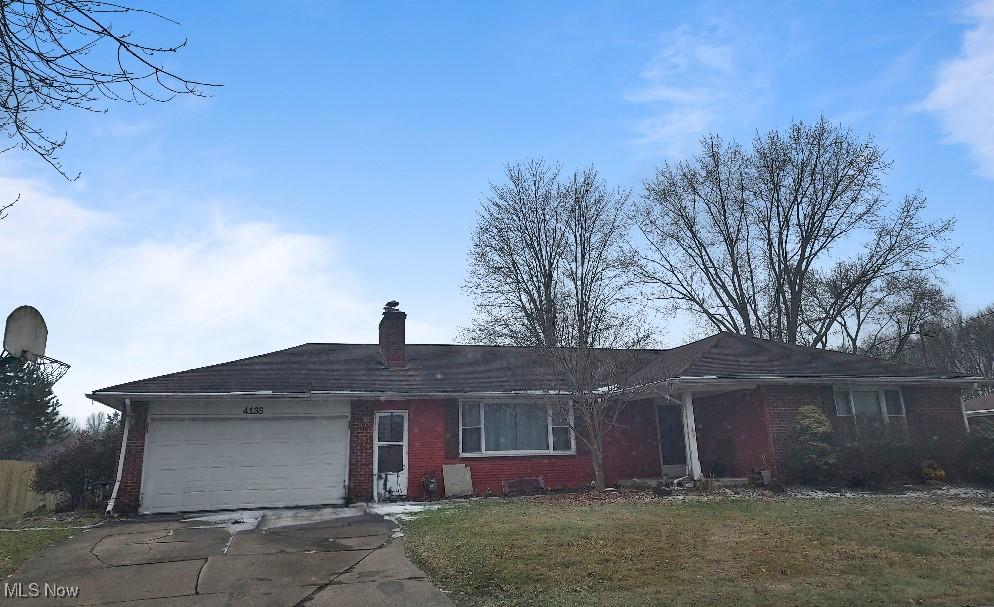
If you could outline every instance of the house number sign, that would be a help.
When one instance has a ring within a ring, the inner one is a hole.
[[[243,414],[252,415],[263,414],[264,411],[262,406],[248,406],[243,409]]]

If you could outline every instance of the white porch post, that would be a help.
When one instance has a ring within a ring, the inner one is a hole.
[[[699,459],[693,401],[692,392],[688,391],[683,394],[683,415],[684,435],[687,457],[687,468],[688,474],[692,479],[697,480],[701,477],[701,468]]]
[[[966,410],[965,405],[965,399],[961,391],[961,411],[966,433],[968,434],[971,432],[970,427],[969,421]]]

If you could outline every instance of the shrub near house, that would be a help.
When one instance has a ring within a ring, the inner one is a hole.
[[[988,483],[994,482],[994,426],[977,424],[971,428],[971,432],[955,443],[937,442],[933,436],[917,436],[908,432],[905,426],[898,424],[884,424],[864,419],[841,429],[835,428],[820,408],[815,406],[802,406],[797,411],[784,435],[784,480],[803,483],[818,483],[833,480],[856,486],[884,486],[889,484],[923,481],[962,481]]]
[[[65,496],[62,507],[73,510],[80,509],[102,508],[110,496],[109,491],[116,474],[120,444],[119,429],[120,425],[119,416],[112,416],[111,420],[102,427],[78,432],[42,462],[36,472],[31,488],[40,493],[60,493]]]
[[[835,470],[837,462],[836,452],[832,444],[833,426],[827,416],[817,407],[808,405],[799,408],[788,428],[785,443],[786,448],[785,463],[786,472],[789,480],[817,483],[828,479]]]
[[[971,432],[965,440],[961,457],[963,472],[966,479],[975,482],[994,483],[994,424],[976,424],[971,427]]]

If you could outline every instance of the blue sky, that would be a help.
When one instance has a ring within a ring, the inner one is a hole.
[[[222,83],[211,97],[138,107],[113,104],[107,114],[59,113],[44,118],[50,129],[70,133],[64,164],[83,176],[69,183],[36,158],[15,151],[0,156],[0,195],[22,199],[1,226],[0,309],[30,302],[44,312],[50,328],[49,355],[74,364],[57,389],[67,413],[81,418],[95,409],[81,393],[122,381],[277,349],[308,341],[373,341],[381,302],[396,297],[409,314],[409,340],[447,343],[469,318],[470,304],[460,289],[476,203],[506,162],[538,155],[571,169],[593,163],[610,183],[638,190],[658,164],[690,154],[705,131],[746,142],[756,132],[824,115],[877,138],[894,162],[886,183],[893,197],[921,189],[930,200],[930,214],[957,216],[963,263],[950,274],[949,286],[968,312],[994,301],[989,265],[994,180],[994,0],[979,2],[806,3],[458,3],[170,2],[158,7],[183,27],[152,23],[142,31],[163,43],[188,37],[190,45],[168,62],[186,76]],[[662,343],[675,344],[695,335],[684,319],[663,320]]]

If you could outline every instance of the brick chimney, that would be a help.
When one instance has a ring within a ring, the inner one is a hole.
[[[405,347],[405,323],[407,315],[398,309],[399,301],[390,301],[385,305],[382,317],[379,324],[379,351],[384,365],[389,368],[403,368],[407,366]]]

